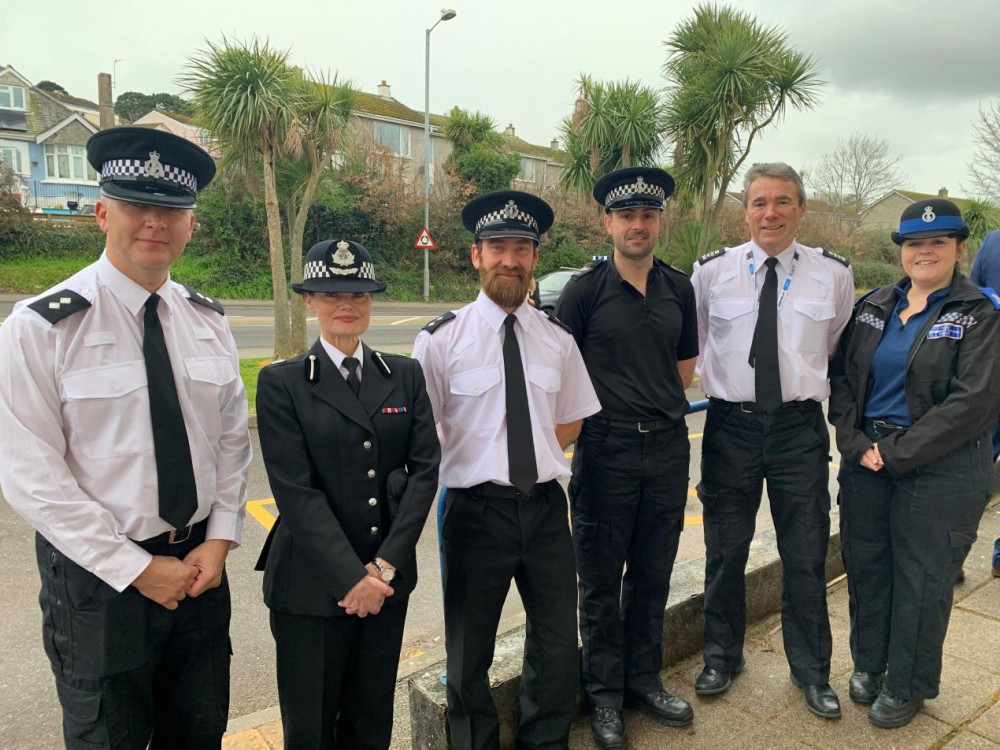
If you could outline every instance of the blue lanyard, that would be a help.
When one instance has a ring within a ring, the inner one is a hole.
[[[799,254],[797,250],[793,253],[793,259],[785,280],[782,285],[782,290],[777,302],[777,308],[779,311],[786,297],[796,270],[799,259]],[[755,273],[756,268],[754,262],[752,249],[747,251],[746,256],[748,267],[748,272],[753,279],[754,283],[754,290],[755,306],[759,308],[759,297],[758,284]]]

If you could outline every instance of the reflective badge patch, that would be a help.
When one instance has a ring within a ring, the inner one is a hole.
[[[964,329],[961,325],[946,323],[938,323],[931,327],[927,335],[928,339],[948,338],[955,339],[963,339]]]
[[[857,316],[858,322],[867,324],[878,330],[883,330],[884,326],[884,321],[880,318],[871,313],[865,312]]]

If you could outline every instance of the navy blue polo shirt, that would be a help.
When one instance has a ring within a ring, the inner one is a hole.
[[[894,291],[899,299],[885,324],[882,338],[875,352],[870,366],[869,377],[874,383],[865,405],[864,417],[868,419],[878,419],[902,426],[912,426],[912,421],[906,401],[905,380],[909,353],[924,325],[930,317],[935,315],[950,291],[950,286],[933,292],[928,298],[924,310],[911,316],[904,325],[898,314],[908,306],[906,295],[910,285],[903,287],[895,286]]]

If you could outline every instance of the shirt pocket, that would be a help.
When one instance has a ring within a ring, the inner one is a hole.
[[[714,343],[721,350],[749,351],[752,341],[755,321],[753,297],[709,299],[709,315],[710,319],[709,332]]]
[[[222,407],[230,391],[230,386],[237,377],[232,361],[227,357],[204,357],[200,358],[186,358],[184,362],[187,379],[187,389],[196,420],[210,442],[214,442],[221,434],[221,417]]]
[[[793,302],[794,315],[793,320],[793,345],[796,351],[813,353],[826,352],[830,322],[835,316],[835,307],[832,301],[826,300],[803,298],[795,298]]]
[[[86,457],[96,459],[110,458],[152,450],[153,446],[145,361],[139,360],[66,373],[61,380],[65,401],[65,413],[72,434],[78,436],[81,451]]]
[[[502,420],[505,412],[505,397],[501,386],[502,378],[499,364],[464,371],[451,376],[449,380],[450,403],[448,411],[450,421],[454,421],[467,431],[483,430],[496,428]]]
[[[556,400],[561,386],[561,379],[559,371],[553,368],[539,365],[529,365],[527,369],[528,379],[532,393],[532,400],[536,407],[534,416],[539,423],[544,426],[553,426],[553,416],[557,410]]]

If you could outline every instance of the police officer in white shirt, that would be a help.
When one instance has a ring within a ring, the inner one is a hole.
[[[87,143],[88,159],[100,176],[102,196],[95,209],[96,220],[108,239],[100,259],[39,297],[18,303],[0,330],[0,485],[7,500],[35,528],[45,649],[51,663],[62,708],[65,744],[70,748],[219,748],[229,712],[230,600],[224,567],[228,551],[240,543],[250,451],[245,393],[239,375],[235,344],[219,303],[169,278],[170,267],[191,239],[196,193],[212,179],[216,168],[209,154],[183,138],[137,126],[102,130]]]
[[[832,642],[826,604],[824,566],[829,536],[829,435],[820,404],[830,395],[827,366],[853,307],[853,277],[848,261],[832,253],[796,243],[795,234],[806,207],[804,188],[797,172],[786,164],[754,164],[744,179],[744,203],[751,240],[743,245],[710,253],[696,263],[692,279],[697,300],[700,348],[698,371],[702,388],[710,400],[702,445],[702,478],[697,491],[705,509],[706,579],[703,651],[706,666],[695,682],[698,695],[717,694],[729,689],[731,678],[742,669],[746,614],[745,570],[765,478],[783,571],[782,608],[783,639],[793,682],[802,688],[807,708],[826,719],[840,716],[839,699],[828,683]]]
[[[448,714],[452,746],[461,749],[499,748],[499,726],[488,677],[501,610],[512,579],[517,584],[528,620],[522,677],[519,747],[565,749],[574,709],[579,671],[575,616],[576,580],[565,495],[558,480],[571,474],[563,451],[580,432],[582,420],[601,409],[574,338],[559,321],[524,302],[537,260],[539,238],[553,223],[552,209],[540,198],[512,190],[475,197],[463,210],[461,219],[476,239],[470,253],[483,285],[476,301],[429,324],[416,338],[413,355],[422,364],[442,446],[441,483],[448,488],[441,543],[444,559],[444,597],[447,662]]]

